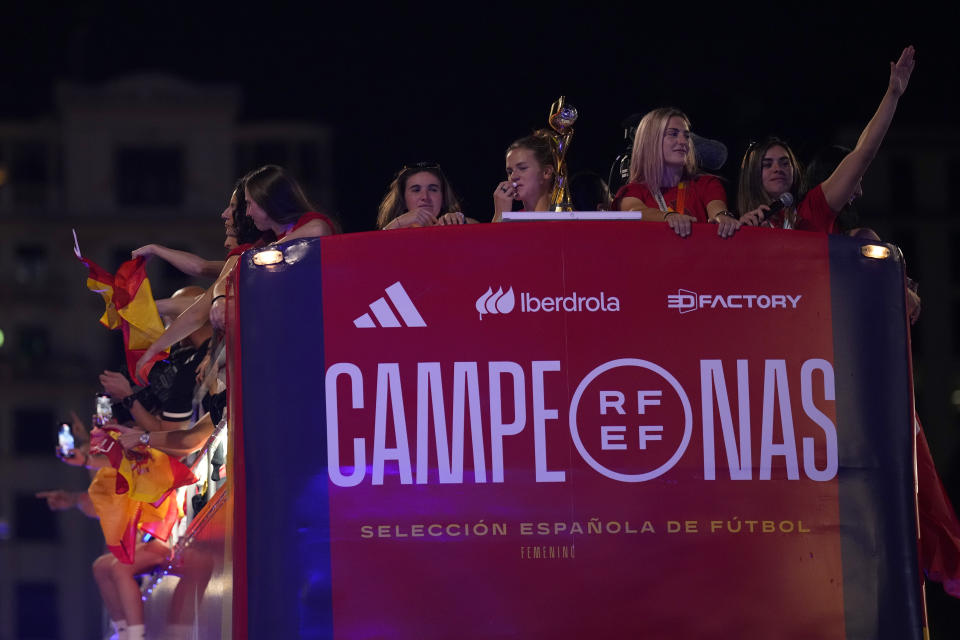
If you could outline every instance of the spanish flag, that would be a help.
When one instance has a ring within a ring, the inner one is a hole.
[[[160,318],[145,269],[145,260],[141,257],[124,262],[114,276],[80,254],[79,247],[75,242],[75,254],[88,269],[87,288],[105,298],[106,308],[99,321],[108,329],[122,329],[129,373],[133,379],[137,379],[135,365],[146,350],[164,331],[164,326]],[[153,362],[167,358],[167,352],[163,352],[154,357]]]
[[[184,513],[177,499],[177,488],[198,482],[192,472],[177,459],[149,447],[139,447],[134,451],[124,451],[116,441],[117,431],[106,429],[92,440],[91,453],[103,453],[112,465],[99,469],[87,492],[99,517],[105,541],[109,549],[121,562],[129,564],[133,562],[138,530],[146,532],[163,541],[167,540],[172,529]]]

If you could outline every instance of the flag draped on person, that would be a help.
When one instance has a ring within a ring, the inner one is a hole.
[[[108,329],[122,329],[128,371],[133,379],[137,379],[135,367],[139,359],[149,347],[164,331],[164,326],[160,317],[145,270],[145,259],[140,257],[124,262],[113,275],[90,260],[82,256],[74,233],[76,257],[88,268],[87,288],[104,298],[106,308],[99,321]],[[166,358],[168,354],[165,350],[153,358],[146,370],[155,362]]]
[[[138,529],[162,541],[166,541],[176,523],[184,513],[177,499],[177,488],[197,482],[195,475],[181,461],[148,446],[125,451],[116,440],[119,432],[108,427],[99,431],[91,443],[91,453],[103,454],[111,464],[99,470],[90,485],[88,493],[99,518],[107,547],[121,562],[128,564],[133,562]]]

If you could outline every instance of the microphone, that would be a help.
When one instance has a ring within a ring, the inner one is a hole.
[[[794,196],[788,191],[782,194],[773,202],[769,205],[769,209],[764,214],[762,222],[766,222],[771,217],[779,212],[786,207],[791,207],[794,203]]]

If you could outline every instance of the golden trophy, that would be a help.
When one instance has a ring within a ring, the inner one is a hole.
[[[573,211],[567,176],[565,157],[573,134],[573,126],[578,117],[578,112],[575,107],[564,102],[566,97],[562,96],[551,105],[548,123],[555,133],[551,135],[557,163],[557,173],[551,201],[551,210],[556,212]]]

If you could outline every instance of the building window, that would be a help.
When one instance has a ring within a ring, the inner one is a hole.
[[[16,204],[29,205],[41,205],[45,203],[49,179],[47,163],[48,148],[45,143],[38,141],[20,141],[13,144],[9,179],[13,187],[13,199]]]
[[[13,439],[14,451],[17,456],[43,455],[47,456],[52,455],[56,444],[56,425],[53,411],[45,408],[18,408],[13,410]]]
[[[60,638],[60,625],[58,599],[58,590],[56,584],[47,582],[19,582],[16,586],[15,594],[16,628],[15,633],[17,638],[36,640],[55,640]]]
[[[61,538],[56,514],[49,509],[45,500],[38,498],[31,493],[17,493],[14,499],[14,527],[15,537],[18,541],[41,542],[57,542]]]
[[[25,363],[37,366],[45,366],[50,356],[49,330],[45,326],[27,325],[22,325],[17,328],[18,340],[18,355]]]
[[[40,244],[19,245],[15,250],[14,279],[20,285],[31,285],[42,284],[47,278],[49,262],[46,248]]]
[[[182,149],[174,147],[163,148],[155,147],[125,147],[117,150],[115,154],[115,160],[117,192],[117,203],[122,206],[180,206],[184,200],[184,166]]]

